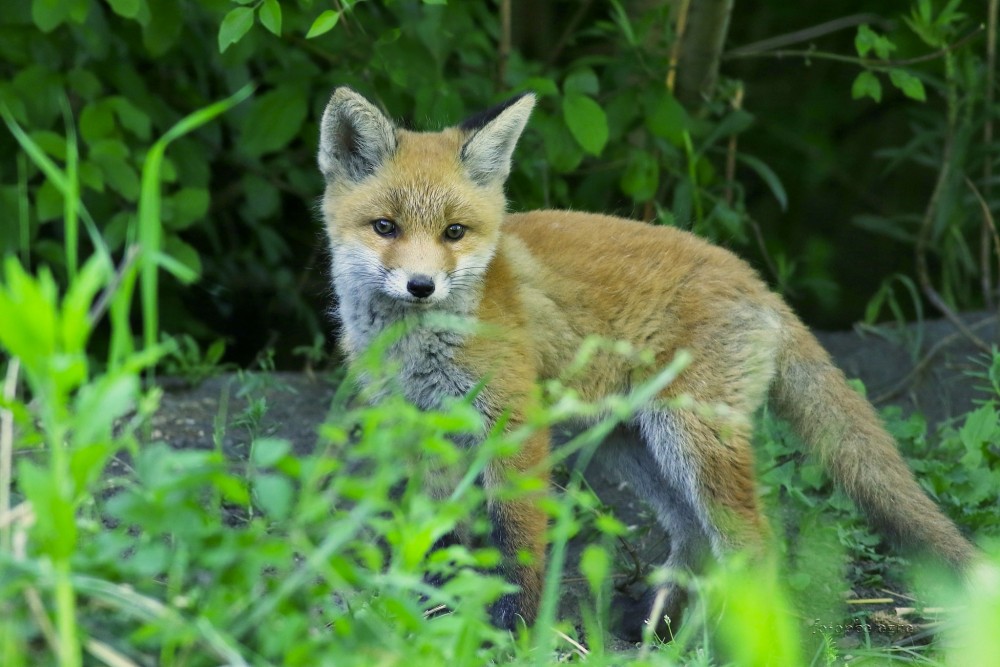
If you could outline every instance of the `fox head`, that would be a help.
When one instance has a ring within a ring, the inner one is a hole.
[[[496,249],[505,210],[504,184],[509,173],[512,152],[534,105],[533,94],[516,97],[455,127],[427,134],[398,129],[381,111],[349,87],[335,89],[322,117],[318,163],[327,183],[322,208],[333,254],[333,277],[343,320],[355,302],[376,300],[403,308],[435,307],[455,311],[474,297]]]

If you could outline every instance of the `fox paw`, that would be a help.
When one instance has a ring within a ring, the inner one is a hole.
[[[523,616],[519,608],[518,599],[518,594],[506,594],[493,604],[490,610],[491,623],[498,628],[513,631],[523,622]]]
[[[623,595],[619,595],[614,598],[611,611],[611,625],[613,633],[621,639],[632,642],[641,642],[646,629],[651,623],[655,623],[653,633],[663,641],[672,639],[671,626],[677,628],[675,624],[683,608],[684,594],[682,590],[673,589],[668,592],[655,621],[651,619],[658,592],[656,588],[650,588],[638,599]]]

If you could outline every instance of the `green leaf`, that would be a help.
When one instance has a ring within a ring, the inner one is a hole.
[[[986,404],[969,414],[959,433],[961,441],[968,451],[979,451],[983,444],[994,442],[1000,437],[1000,418],[994,405]]]
[[[36,26],[44,33],[50,32],[60,25],[69,17],[70,9],[69,3],[64,0],[34,0],[32,4],[32,19]]]
[[[31,131],[29,135],[39,148],[52,157],[62,161],[66,159],[66,138],[52,131],[44,130]]]
[[[547,161],[557,173],[569,173],[578,167],[583,158],[582,151],[565,124],[550,116],[540,114],[535,123],[541,129]]]
[[[254,477],[253,496],[256,502],[271,520],[280,521],[289,516],[293,501],[293,487],[291,483],[286,477],[273,474],[261,474]]]
[[[258,156],[284,148],[299,132],[307,116],[306,94],[299,85],[283,85],[257,98],[249,113],[243,130],[242,147],[249,155]]]
[[[873,50],[877,57],[884,60],[889,58],[892,51],[896,49],[895,45],[889,38],[876,34],[867,24],[863,24],[859,26],[855,41],[855,46],[858,53],[861,57],[865,57]]]
[[[447,5],[447,0],[423,0],[424,4],[431,5]]]
[[[175,265],[164,264],[163,268],[173,273],[183,282],[189,283],[201,275],[202,265],[198,251],[193,247],[176,236],[168,236],[164,244],[164,254],[175,260],[183,267],[179,275],[171,268]]]
[[[853,83],[852,88],[852,99],[859,99],[865,97],[871,97],[875,102],[880,102],[882,93],[881,85],[878,79],[873,72],[866,70],[858,74]]]
[[[127,129],[137,137],[143,140],[148,140],[151,135],[151,121],[149,115],[135,106],[135,105],[125,97],[117,96],[113,98],[109,98],[109,103],[117,116],[121,125]]]
[[[92,144],[100,140],[115,136],[115,121],[112,109],[106,99],[86,105],[80,115],[79,125],[81,136],[87,144]]]
[[[693,198],[691,182],[686,178],[678,181],[674,189],[674,197],[671,206],[674,217],[678,226],[682,228],[690,228],[694,222],[692,214]]]
[[[128,155],[128,150],[123,142],[116,140],[102,140],[92,144],[89,157],[92,162],[100,166],[107,184],[129,201],[134,201],[138,198],[140,186],[138,174],[134,168],[126,159]]]
[[[915,244],[917,239],[917,233],[908,230],[904,225],[904,221],[900,219],[867,214],[860,214],[852,218],[852,223],[863,229],[901,241],[908,244]],[[873,324],[875,320],[865,320]]]
[[[531,91],[535,93],[540,97],[558,95],[558,86],[552,79],[544,77],[529,77],[519,83],[517,87],[511,92],[518,92]]]
[[[620,186],[623,192],[629,195],[637,202],[647,201],[655,196],[659,181],[659,165],[655,157],[648,152],[639,150],[630,154],[628,163],[621,179]]]
[[[909,98],[919,101],[926,101],[926,93],[922,81],[905,70],[894,68],[889,71],[889,77],[892,84],[903,92]]]
[[[587,152],[593,155],[599,155],[603,149],[608,139],[608,130],[607,119],[603,109],[592,98],[577,94],[564,96],[562,107],[564,119],[572,135],[579,145]]]
[[[237,7],[228,12],[221,23],[218,35],[218,44],[220,53],[223,53],[232,44],[237,42],[249,31],[253,24],[253,18],[254,10],[249,7]]]
[[[204,218],[208,210],[210,202],[210,196],[208,190],[204,188],[182,188],[164,202],[165,209],[169,206],[169,217],[165,211],[164,218],[169,228],[175,230],[183,229]]]
[[[24,270],[16,256],[8,255],[4,264],[4,279],[0,284],[0,320],[5,324],[0,329],[0,344],[14,357],[20,357],[29,374],[39,372],[57,351],[56,285],[49,270],[43,269],[35,279]]]
[[[566,77],[563,86],[564,93],[568,96],[574,94],[595,96],[599,91],[599,84],[597,76],[591,68],[584,68],[576,70]]]
[[[713,208],[708,217],[709,222],[721,228],[724,234],[737,240],[741,243],[746,243],[746,233],[743,216],[740,213],[729,206],[723,201],[719,201]]]
[[[45,180],[35,193],[35,211],[39,222],[46,222],[58,219],[63,215],[64,203],[63,196],[51,180]]]
[[[702,143],[699,152],[703,152],[717,141],[740,133],[749,128],[755,120],[754,115],[742,109],[734,109],[719,121]]]
[[[855,40],[855,47],[859,56],[864,57],[870,52],[874,44],[875,34],[867,24],[861,24],[858,28]]]
[[[141,4],[140,0],[107,0],[113,11],[117,14],[126,18],[134,19],[138,16]]]
[[[686,111],[683,107],[669,91],[665,90],[658,94],[648,110],[646,116],[646,127],[655,135],[665,139],[675,146],[683,146],[684,142],[683,135],[685,130],[689,128],[690,122]]]
[[[336,10],[326,10],[319,15],[314,21],[306,35],[307,40],[316,37],[326,33],[333,29],[337,24],[340,18],[340,12]]]
[[[169,566],[171,554],[164,542],[155,541],[148,543],[142,544],[137,548],[129,559],[129,566],[137,576],[150,578],[163,574]]]
[[[19,488],[31,503],[35,513],[35,522],[31,531],[34,538],[33,543],[43,552],[55,558],[67,558],[74,550],[78,535],[76,522],[74,520],[74,505],[65,495],[64,487],[43,469],[29,460],[19,459],[16,476]]]
[[[605,549],[597,545],[587,545],[582,554],[579,563],[579,570],[586,578],[593,593],[597,593],[602,589],[603,583],[607,580],[610,569],[610,559]]]
[[[143,27],[143,43],[151,55],[158,56],[167,52],[176,42],[181,33],[183,26],[182,4],[174,0],[146,0],[150,13],[150,19]]]
[[[259,18],[262,25],[273,34],[277,36],[281,36],[282,20],[282,11],[278,0],[264,0],[259,9]]]
[[[140,390],[137,376],[120,373],[116,375],[107,375],[82,387],[75,401],[73,439],[75,447],[93,444],[109,437],[114,421],[133,409]]]
[[[737,159],[755,172],[766,184],[779,204],[782,211],[787,210],[788,202],[787,194],[780,179],[777,175],[767,164],[755,157],[741,153],[737,153]]]
[[[78,167],[80,182],[92,190],[99,192],[105,192],[103,173],[97,165],[88,161],[80,163]]]
[[[81,271],[70,284],[62,301],[59,324],[61,348],[67,352],[83,354],[86,352],[86,343],[92,327],[88,314],[91,305],[98,291],[105,285],[111,270],[110,266],[102,256],[95,255],[88,260]]]
[[[254,465],[260,468],[267,468],[275,465],[283,458],[291,452],[291,445],[287,440],[274,438],[261,438],[254,441],[251,450],[251,460]]]

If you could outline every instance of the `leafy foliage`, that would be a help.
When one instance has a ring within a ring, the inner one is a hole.
[[[69,161],[59,134],[75,130],[79,136],[80,198],[112,255],[137,241],[130,236],[141,188],[139,173],[153,140],[182,116],[253,82],[257,95],[212,128],[176,139],[164,163],[162,249],[203,286],[193,291],[169,279],[162,287],[161,312],[169,330],[205,339],[213,334],[233,338],[226,352],[245,363],[268,342],[269,331],[246,330],[247,320],[265,328],[283,320],[283,354],[320,332],[324,275],[311,205],[322,188],[314,163],[315,120],[333,86],[346,83],[384,104],[389,113],[418,128],[453,123],[507,95],[531,88],[541,96],[541,104],[519,154],[510,188],[516,207],[560,206],[620,212],[692,228],[718,239],[749,240],[741,187],[725,182],[717,167],[721,145],[751,125],[752,116],[719,100],[693,119],[664,87],[658,61],[666,61],[673,36],[664,30],[666,7],[631,16],[619,5],[548,63],[511,52],[501,82],[496,77],[497,14],[484,4],[440,6],[408,0],[379,3],[350,2],[322,11],[307,0],[246,2],[137,0],[107,3],[85,0],[68,3],[16,0],[2,18],[0,99],[51,161]],[[20,253],[23,262],[52,264],[58,281],[89,244],[61,255],[62,235],[50,224],[61,216],[63,193],[32,161],[0,167],[0,218],[8,225],[0,251]],[[778,176],[758,158],[739,156],[782,201],[786,197]],[[613,52],[595,54],[595,46],[613,44]],[[25,190],[32,206],[20,208]],[[656,202],[673,202],[670,213]],[[69,41],[83,50],[64,49]]]

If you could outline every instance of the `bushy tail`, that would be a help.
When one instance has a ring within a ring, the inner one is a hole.
[[[780,415],[788,420],[812,453],[818,456],[831,475],[863,510],[876,528],[901,544],[928,551],[961,571],[965,571],[977,554],[975,549],[921,489],[871,405],[847,384],[844,376],[812,334],[797,320],[786,324],[787,339],[780,354],[777,378],[772,387],[772,400]]]

